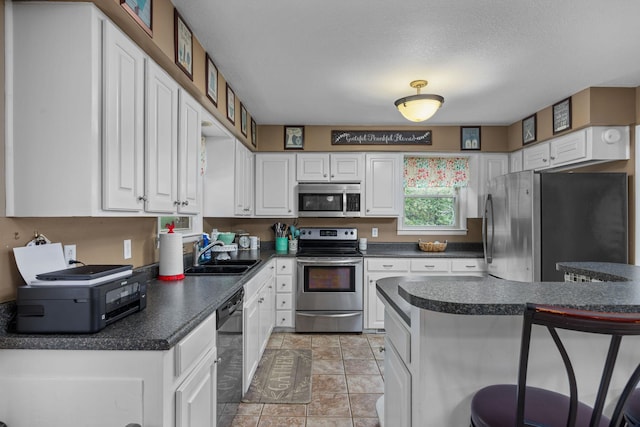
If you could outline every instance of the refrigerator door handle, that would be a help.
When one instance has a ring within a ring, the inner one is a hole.
[[[482,234],[483,246],[485,258],[485,262],[488,264],[492,263],[493,251],[494,228],[493,205],[492,195],[488,194],[485,200],[485,204],[484,208],[482,224]],[[490,209],[490,218],[487,217]],[[490,238],[489,235],[489,225],[490,227]],[[490,219],[491,224],[488,223]]]

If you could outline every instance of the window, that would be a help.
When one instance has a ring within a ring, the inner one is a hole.
[[[469,159],[465,157],[449,157],[405,156],[403,171],[403,214],[398,223],[398,231],[402,234],[438,234],[456,232],[466,232],[466,188],[468,183],[469,167]]]

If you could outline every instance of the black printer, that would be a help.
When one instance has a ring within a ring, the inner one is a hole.
[[[96,284],[50,284],[37,286],[33,285],[18,287],[16,305],[16,332],[21,333],[91,333],[99,331],[108,325],[146,307],[146,293],[147,289],[146,276],[143,272],[127,277],[109,280]]]

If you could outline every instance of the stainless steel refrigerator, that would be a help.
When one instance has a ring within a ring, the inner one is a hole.
[[[489,274],[504,279],[520,281],[563,281],[563,273],[556,271],[556,263],[584,261],[628,263],[627,202],[627,175],[623,173],[536,173],[531,170],[498,176],[489,182],[482,227],[485,258]]]

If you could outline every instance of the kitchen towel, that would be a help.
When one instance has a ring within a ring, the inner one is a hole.
[[[182,235],[179,233],[162,233],[160,237],[159,274],[158,279],[170,281],[173,280],[180,280],[184,278],[183,253],[183,246]]]

